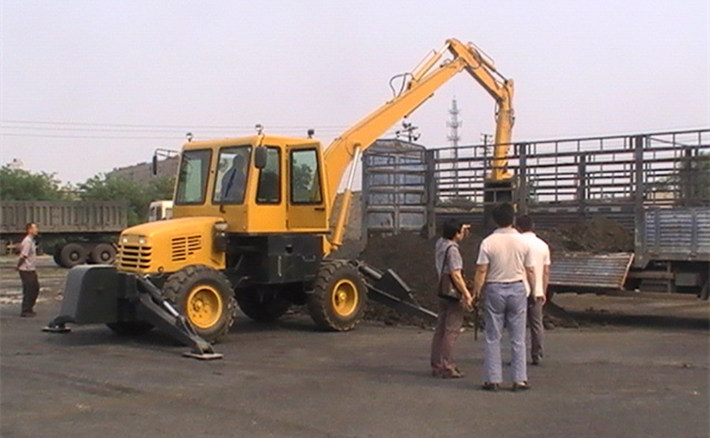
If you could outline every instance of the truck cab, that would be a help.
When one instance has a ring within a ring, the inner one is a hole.
[[[173,215],[172,213],[173,205],[173,200],[158,200],[150,203],[149,208],[148,221],[151,222],[162,220],[171,219]]]

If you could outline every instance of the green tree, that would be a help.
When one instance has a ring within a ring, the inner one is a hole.
[[[140,184],[132,180],[122,177],[110,177],[104,174],[99,174],[78,185],[81,199],[88,201],[126,201],[128,205],[128,221],[129,227],[146,221],[150,202],[160,199],[172,199],[173,177],[154,178],[147,184]]]
[[[7,165],[0,167],[0,200],[11,201],[9,200],[27,201],[32,200],[43,201],[64,200],[70,198],[66,187],[60,187],[60,181],[52,174],[44,172],[35,173],[21,169],[11,168]]]
[[[710,154],[705,154],[701,153],[691,159],[687,159],[681,162],[677,180],[681,190],[682,196],[686,204],[693,205],[710,205]]]
[[[659,186],[661,191],[665,190],[671,192],[676,193],[679,198],[677,201],[680,205],[691,206],[705,206],[710,205],[710,154],[700,152],[698,155],[684,157],[679,160],[674,174],[665,178],[661,181]]]

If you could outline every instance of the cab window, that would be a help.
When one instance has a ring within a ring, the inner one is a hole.
[[[290,155],[291,203],[296,204],[320,204],[322,200],[321,185],[317,151],[314,149],[293,150]]]
[[[266,166],[260,170],[256,201],[260,204],[279,204],[281,201],[280,178],[280,152],[278,148],[274,147],[267,147],[267,157]]]
[[[251,146],[238,146],[234,147],[221,148],[219,156],[218,167],[213,195],[213,203],[218,204],[242,204],[244,200],[250,160]]]
[[[206,149],[204,150],[197,150],[185,151],[182,156],[178,177],[175,204],[204,204],[206,189],[212,150]]]

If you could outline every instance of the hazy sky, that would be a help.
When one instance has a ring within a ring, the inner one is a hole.
[[[80,182],[98,173],[150,159],[155,148],[179,149],[188,131],[200,139],[251,134],[256,123],[264,124],[266,132],[302,136],[311,127],[324,144],[390,98],[389,77],[411,70],[421,58],[451,37],[474,42],[494,59],[500,72],[516,81],[514,140],[536,140],[575,136],[625,134],[710,126],[710,4],[709,0],[469,1],[368,0],[354,1],[150,1],[60,1],[0,0],[0,164],[19,158],[28,170],[54,172],[63,181]],[[493,101],[465,72],[446,85],[410,118],[421,131],[420,143],[433,147],[447,145],[449,107],[456,96],[463,125],[460,135],[464,144],[480,143],[481,133],[494,133]]]

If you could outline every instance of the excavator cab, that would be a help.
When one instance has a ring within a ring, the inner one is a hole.
[[[263,233],[308,232],[324,234],[328,232],[328,222],[321,149],[320,144],[310,139],[303,139],[260,135],[251,137],[202,142],[189,142],[184,146],[176,186],[173,217],[220,216],[227,224],[226,233]]]

